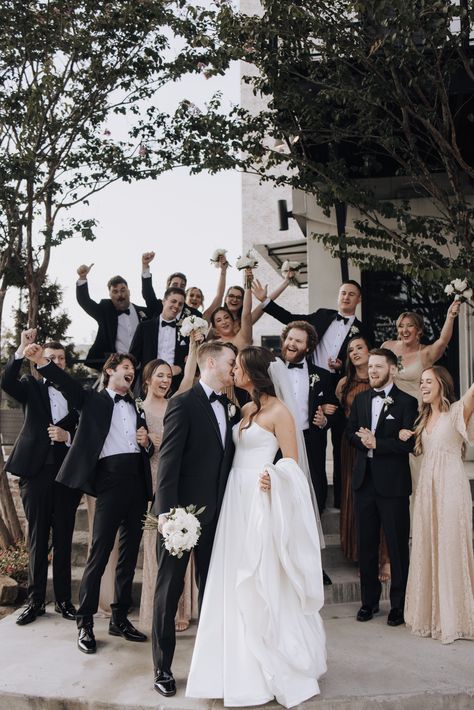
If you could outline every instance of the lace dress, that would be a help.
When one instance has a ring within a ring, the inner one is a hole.
[[[451,405],[450,411],[441,414],[431,433],[424,431],[422,437],[424,455],[421,466],[419,482],[414,501],[412,549],[406,597],[405,616],[407,627],[416,635],[433,637],[444,643],[450,643],[459,638],[474,639],[474,560],[472,542],[472,498],[461,455],[463,440],[474,443],[474,415],[470,417],[466,428],[463,416],[463,401]]]

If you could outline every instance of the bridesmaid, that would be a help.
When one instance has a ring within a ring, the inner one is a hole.
[[[408,629],[418,636],[430,636],[446,644],[459,638],[474,639],[474,559],[472,543],[472,501],[470,487],[464,468],[462,457],[465,441],[474,445],[474,384],[460,401],[455,401],[453,380],[446,368],[434,366],[423,371],[420,388],[422,401],[420,414],[415,425],[415,454],[423,454],[418,487],[414,499],[412,548],[405,605],[405,618]],[[402,429],[399,437],[405,441],[414,433]]]
[[[346,558],[354,562],[358,561],[357,540],[357,534],[353,504],[352,473],[356,455],[356,449],[350,445],[344,432],[341,444],[341,494],[340,533],[341,547]],[[370,389],[368,374],[368,364],[370,345],[364,337],[356,336],[349,340],[347,349],[346,374],[339,382],[336,389],[336,394],[344,411],[346,419],[348,419],[355,396],[360,393]],[[385,538],[382,532],[379,554],[379,575],[380,581],[385,582],[390,578],[390,568],[388,552]]]

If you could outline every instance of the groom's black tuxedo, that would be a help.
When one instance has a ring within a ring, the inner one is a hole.
[[[409,496],[412,490],[409,460],[409,453],[413,450],[414,442],[413,437],[405,442],[399,439],[400,429],[412,429],[417,415],[418,402],[415,398],[403,392],[394,385],[388,393],[392,403],[387,402],[381,409],[375,431],[376,447],[373,451],[373,457],[368,457],[368,450],[356,434],[360,427],[372,429],[372,389],[355,396],[347,427],[349,442],[358,449],[353,471],[352,486],[355,493],[355,507],[359,538],[359,558],[362,602],[363,606],[374,607],[379,601],[381,586],[378,576],[378,555],[381,525],[385,533],[391,563],[391,587],[390,591],[391,607],[403,611],[409,560]]]
[[[206,507],[200,517],[202,532],[194,553],[197,583],[199,588],[199,602],[202,601],[217,521],[234,452],[232,437],[232,426],[240,418],[238,413],[230,412],[232,405],[224,407],[227,424],[224,446],[214,411],[202,386],[198,384],[190,390],[172,399],[166,411],[157,478],[157,488],[153,511],[158,515],[168,512],[172,507],[193,505]],[[170,672],[175,646],[175,616],[184,584],[184,578],[190,554],[186,552],[182,558],[173,557],[163,548],[161,535],[157,537],[158,572],[155,593],[153,627],[153,655],[155,669]]]

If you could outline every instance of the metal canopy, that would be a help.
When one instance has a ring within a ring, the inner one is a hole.
[[[306,288],[308,284],[307,255],[307,243],[305,239],[302,240],[294,240],[283,242],[277,242],[269,244],[255,244],[254,248],[281,276],[281,266],[286,260],[291,261],[297,261],[303,264],[300,271],[296,275],[296,279],[298,283],[298,288]]]

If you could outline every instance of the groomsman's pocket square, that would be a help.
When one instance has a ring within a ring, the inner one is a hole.
[[[396,419],[390,414],[386,417],[387,420],[391,419],[392,420]]]

